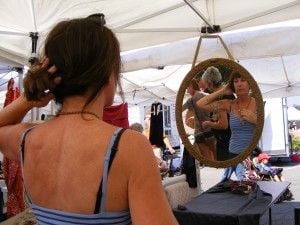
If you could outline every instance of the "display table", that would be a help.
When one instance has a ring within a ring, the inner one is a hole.
[[[259,224],[260,217],[269,209],[269,222],[271,225],[271,207],[285,191],[291,183],[288,182],[257,181],[258,189],[248,194],[237,194],[227,190],[217,189],[215,186],[198,196],[179,209],[173,209],[174,214],[180,225],[214,225],[218,224],[227,225],[255,225]]]

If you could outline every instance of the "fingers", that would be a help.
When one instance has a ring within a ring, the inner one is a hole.
[[[41,59],[40,64],[41,62],[41,68],[45,68],[49,67],[50,59],[45,56]],[[51,66],[51,67],[47,69],[47,72],[51,74],[55,74],[58,70],[56,66],[54,65]],[[53,80],[55,85],[59,84],[61,81],[62,79],[59,75],[57,78],[56,76]]]
[[[49,57],[48,59],[45,55],[41,60],[40,62],[41,66],[41,68],[45,68],[49,67],[50,62]],[[54,65],[53,65],[46,71],[52,74],[55,74],[53,73],[57,72],[57,67]]]
[[[50,59],[44,56],[41,60],[40,63],[41,63],[41,67],[44,68],[48,67],[49,66],[49,62],[51,62],[48,60]]]
[[[52,74],[53,74],[57,71],[57,67],[54,65],[50,67],[47,71]]]
[[[53,81],[55,85],[59,85],[57,84],[61,83],[62,79],[60,76],[55,78],[54,79]]]

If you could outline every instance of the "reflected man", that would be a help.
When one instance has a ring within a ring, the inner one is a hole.
[[[200,152],[202,156],[210,160],[216,160],[216,151],[215,147],[216,143],[215,138],[211,129],[212,128],[206,128],[202,127],[202,123],[207,120],[209,120],[209,113],[203,110],[197,106],[197,101],[207,95],[201,90],[205,89],[201,80],[201,75],[197,75],[190,83],[187,89],[188,93],[192,96],[183,104],[183,111],[188,110],[192,111],[194,115],[194,130],[195,144],[197,144]]]

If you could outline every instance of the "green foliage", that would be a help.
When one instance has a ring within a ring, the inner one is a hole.
[[[299,152],[300,152],[300,139],[296,139],[292,141],[292,143],[294,151]]]

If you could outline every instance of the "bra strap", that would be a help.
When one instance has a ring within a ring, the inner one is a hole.
[[[126,130],[122,128],[118,128],[113,134],[111,139],[109,145],[107,152],[104,158],[103,174],[102,177],[98,191],[97,196],[94,213],[96,214],[105,209],[106,198],[107,180],[110,169],[118,149],[119,140],[120,140],[122,133]]]
[[[25,187],[24,178],[25,180],[24,175],[24,171],[23,167],[24,169],[25,152],[25,139],[27,135],[35,126],[33,126],[31,127],[26,129],[23,133],[21,139],[20,149],[21,155],[21,167],[23,183],[23,187],[25,195],[25,196],[30,203],[32,203],[31,199],[28,194]]]

